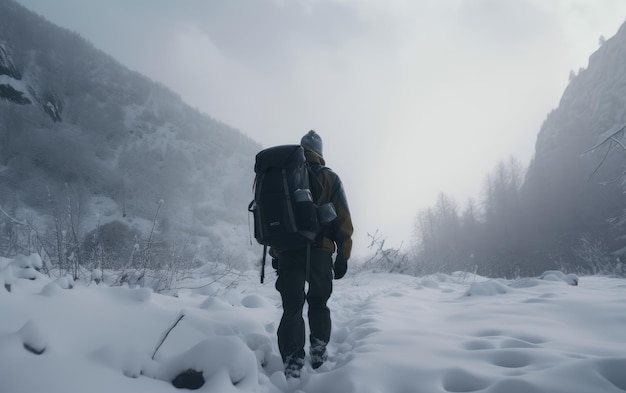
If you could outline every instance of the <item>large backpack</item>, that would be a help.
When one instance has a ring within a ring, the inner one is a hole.
[[[307,247],[307,280],[309,267],[309,255],[311,245],[321,231],[316,204],[312,193],[311,182],[317,182],[319,195],[323,194],[320,190],[321,184],[306,160],[303,148],[299,145],[281,145],[263,150],[257,154],[255,163],[254,198],[247,209],[254,215],[254,236],[258,243],[264,245],[261,273],[261,284],[264,280],[264,270],[267,247],[285,250]]]
[[[311,190],[311,182],[309,178],[311,170],[305,158],[303,148],[299,145],[282,145],[263,150],[256,155],[254,190],[254,198],[249,207],[254,216],[254,235],[257,242],[263,245],[283,250],[302,248],[314,241],[320,230],[315,202]]]

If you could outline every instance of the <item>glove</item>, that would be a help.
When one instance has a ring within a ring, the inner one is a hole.
[[[334,272],[334,278],[338,280],[344,277],[347,271],[347,260],[343,256],[337,255],[333,268]]]
[[[279,261],[278,256],[275,251],[274,248],[270,248],[269,253],[270,257],[272,258],[271,265],[275,270],[278,270],[279,268]]]

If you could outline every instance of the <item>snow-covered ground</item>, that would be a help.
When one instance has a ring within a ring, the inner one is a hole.
[[[302,379],[285,379],[277,349],[275,333],[281,314],[279,295],[274,289],[274,274],[269,272],[265,285],[258,284],[257,272],[246,273],[235,287],[225,288],[216,283],[195,289],[183,289],[175,296],[158,295],[147,289],[76,283],[66,280],[53,280],[31,269],[41,262],[37,256],[0,260],[0,315],[0,393],[30,393],[57,392],[72,393],[177,392],[171,381],[188,369],[203,372],[204,383],[198,392],[402,393],[407,392],[597,393],[626,391],[626,280],[603,277],[580,277],[578,284],[556,272],[545,277],[516,280],[491,280],[466,274],[419,277],[363,272],[335,282],[335,290],[330,303],[334,325],[328,362],[315,372],[307,365]],[[199,277],[185,282],[188,287],[204,285]]]

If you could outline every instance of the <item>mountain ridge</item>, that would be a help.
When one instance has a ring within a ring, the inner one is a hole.
[[[626,166],[626,156],[623,151],[619,151],[617,142],[623,135],[615,139],[615,144],[601,143],[626,124],[626,71],[623,66],[626,61],[626,22],[613,37],[600,41],[600,47],[590,55],[588,67],[571,76],[569,85],[565,89],[557,107],[548,114],[538,133],[534,156],[529,166],[523,188],[525,207],[529,214],[525,217],[528,237],[536,237],[526,247],[540,249],[544,254],[543,259],[558,263],[570,263],[581,258],[582,248],[589,248],[590,241],[598,246],[594,259],[620,257],[620,250],[624,245],[617,222],[621,221],[625,209],[623,194],[626,190],[623,174]],[[546,239],[537,240],[541,235]]]
[[[158,210],[158,233],[173,242],[182,237],[190,237],[218,252],[239,243],[247,244],[247,199],[251,194],[253,158],[261,145],[239,131],[186,104],[179,95],[160,84],[125,67],[78,35],[51,23],[11,0],[0,0],[0,116],[3,120],[0,127],[0,205],[16,216],[37,215],[41,233],[50,231],[56,211],[72,210],[62,205],[69,205],[81,213],[82,224],[70,222],[85,236],[98,227],[117,220],[140,234],[148,231]],[[232,228],[232,233],[222,233],[225,226]]]

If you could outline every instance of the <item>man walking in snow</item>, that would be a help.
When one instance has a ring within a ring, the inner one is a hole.
[[[327,358],[327,347],[331,332],[331,318],[327,302],[331,295],[333,277],[340,280],[347,272],[347,262],[351,254],[353,226],[342,182],[337,174],[324,166],[322,139],[315,131],[311,130],[301,140],[301,145],[304,149],[306,159],[311,168],[311,175],[316,176],[319,180],[311,179],[313,198],[320,205],[331,202],[334,206],[337,217],[326,226],[317,237],[310,249],[309,263],[307,268],[307,249],[283,250],[272,249],[270,253],[278,270],[276,289],[280,292],[283,308],[283,314],[278,330],[278,345],[285,367],[285,374],[289,377],[299,377],[305,362],[305,325],[303,317],[303,308],[306,299],[308,306],[309,333],[311,366],[315,369],[319,368]],[[305,294],[305,283],[308,274],[309,287]],[[332,256],[336,252],[334,264]]]

